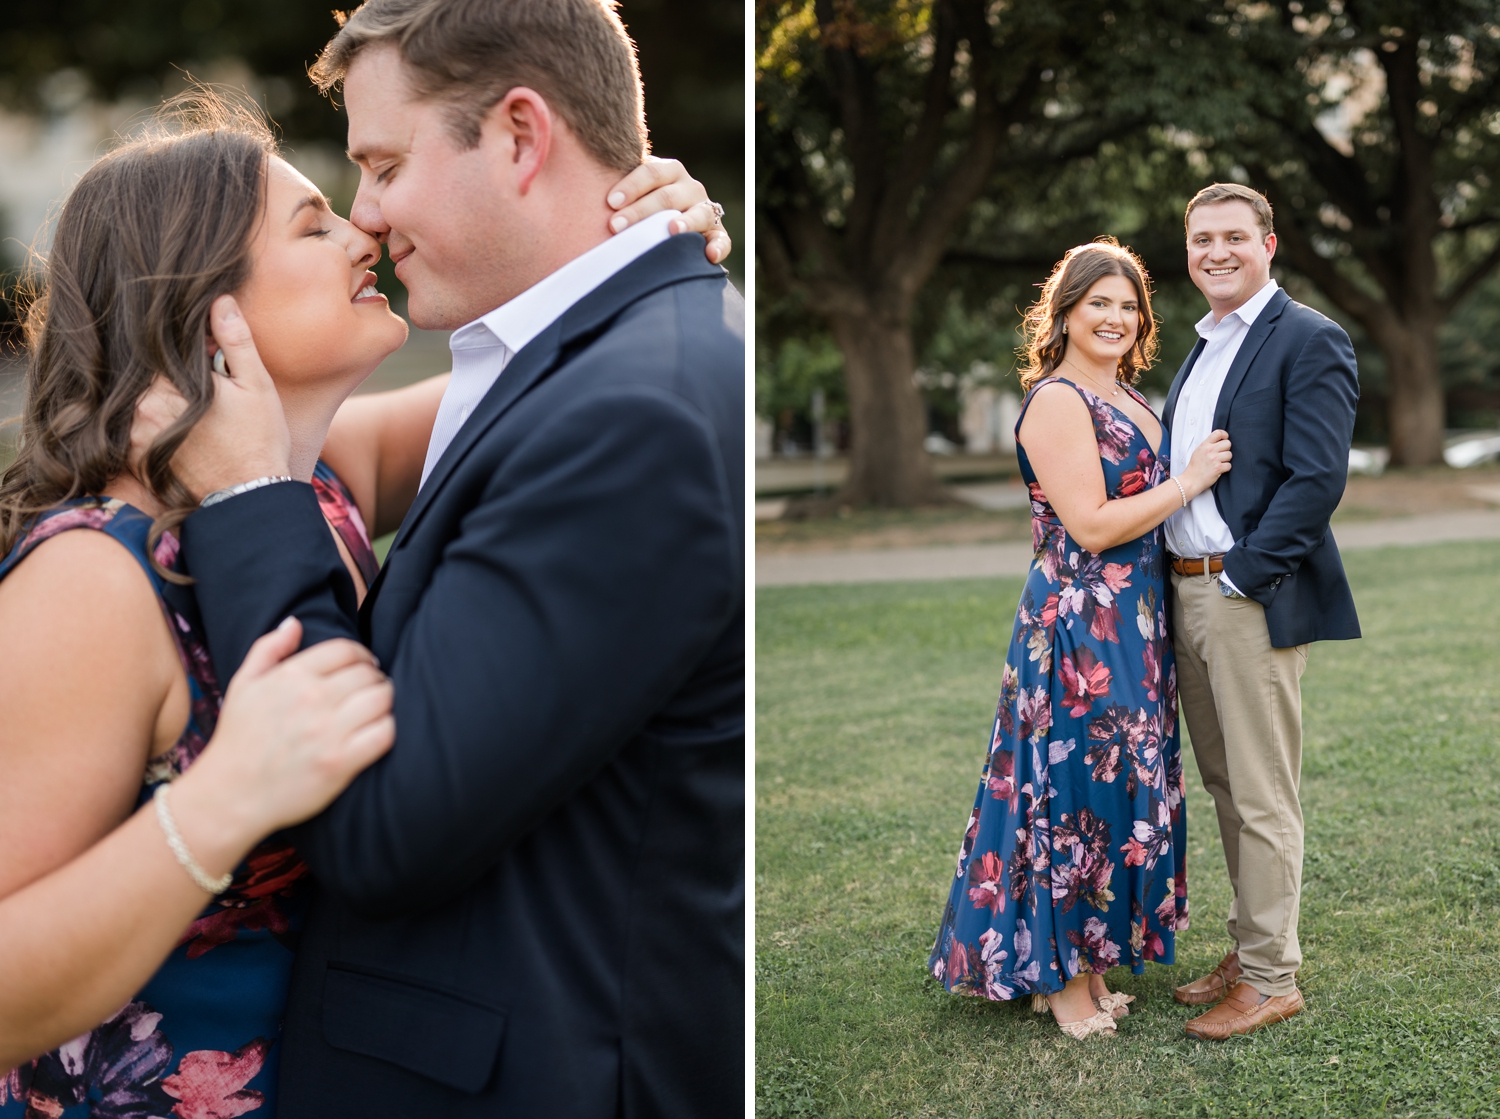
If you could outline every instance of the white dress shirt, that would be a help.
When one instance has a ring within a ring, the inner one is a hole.
[[[1173,477],[1183,474],[1195,449],[1212,433],[1214,414],[1226,376],[1250,328],[1280,287],[1272,278],[1245,303],[1216,322],[1211,311],[1195,325],[1205,344],[1177,399],[1171,420],[1170,463]],[[1192,499],[1187,506],[1168,518],[1164,526],[1168,549],[1175,555],[1192,558],[1227,553],[1234,545],[1233,535],[1217,509],[1211,488]]]
[[[439,406],[421,478],[423,485],[450,444],[516,353],[585,296],[622,269],[668,238],[670,221],[682,217],[678,211],[666,210],[652,215],[580,255],[500,307],[457,329],[451,337],[452,375]]]

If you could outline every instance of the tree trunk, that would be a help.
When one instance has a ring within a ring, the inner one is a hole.
[[[1388,371],[1388,422],[1392,465],[1419,466],[1443,463],[1445,406],[1439,369],[1437,320],[1426,316],[1405,322],[1393,317],[1382,324],[1375,338],[1386,360]]]
[[[923,444],[927,429],[925,408],[915,381],[915,360],[909,320],[884,317],[871,308],[848,309],[830,316],[831,331],[844,356],[850,415],[851,439],[849,473],[839,498],[851,504],[908,507],[942,498]]]

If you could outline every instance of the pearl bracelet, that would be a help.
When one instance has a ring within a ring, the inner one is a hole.
[[[1188,504],[1188,500],[1186,496],[1185,490],[1180,481],[1176,477],[1172,477],[1171,479],[1179,490],[1182,501],[1182,508],[1186,508]]]
[[[227,873],[218,878],[213,878],[194,860],[177,828],[167,803],[168,784],[164,783],[157,787],[153,797],[157,817],[169,847],[178,861],[186,870],[200,888],[213,895],[222,894],[232,882],[233,872]]]
[[[242,483],[210,493],[200,503],[200,508],[206,508],[235,496],[269,485],[286,482],[291,482],[295,480],[290,476],[266,476]]]

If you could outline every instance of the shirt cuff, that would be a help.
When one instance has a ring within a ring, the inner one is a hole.
[[[1246,597],[1232,581],[1229,577],[1227,571],[1221,570],[1219,575],[1220,581],[1236,594]]]

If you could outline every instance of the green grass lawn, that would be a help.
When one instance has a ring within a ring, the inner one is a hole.
[[[1187,1039],[1171,988],[1209,970],[1228,946],[1222,922],[1229,894],[1213,813],[1186,745],[1192,929],[1177,936],[1177,967],[1111,971],[1110,984],[1139,996],[1116,1038],[1073,1042],[1022,1002],[1004,1005],[949,995],[924,973],[981,767],[1020,580],[771,589],[757,591],[756,742],[757,1115],[766,1116],[1500,1116],[1500,599],[1500,555],[1493,543],[1356,553],[1346,558],[1366,638],[1315,646],[1304,682],[1305,744],[1302,795],[1307,831],[1301,927],[1305,1013],[1251,1037],[1216,1045]]]

